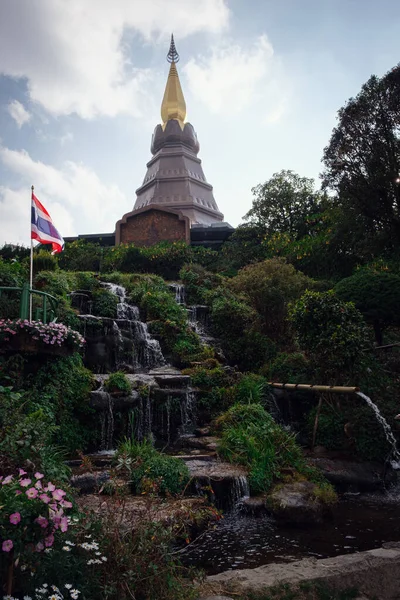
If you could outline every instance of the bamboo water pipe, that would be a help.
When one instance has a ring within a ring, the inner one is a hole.
[[[309,391],[322,392],[345,393],[356,393],[360,391],[359,387],[336,386],[323,385],[303,384],[281,383],[271,382],[267,383],[272,387],[278,389],[297,391]]]

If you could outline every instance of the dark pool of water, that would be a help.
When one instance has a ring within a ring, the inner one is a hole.
[[[241,515],[240,511],[226,515],[213,529],[208,531],[186,549],[181,556],[185,565],[193,565],[205,570],[208,575],[231,569],[252,568],[273,562],[286,562],[306,557],[322,558],[380,547],[383,542],[400,541],[400,496],[391,498],[375,496],[344,496],[335,510],[332,518],[321,526],[304,529],[297,529],[279,525],[269,516],[256,517]]]

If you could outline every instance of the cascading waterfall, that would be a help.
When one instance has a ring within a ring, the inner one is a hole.
[[[118,298],[117,311],[117,319],[113,323],[113,330],[116,340],[116,357],[117,369],[126,363],[127,354],[124,350],[125,343],[122,329],[127,328],[129,333],[129,337],[134,341],[135,354],[131,357],[131,364],[136,372],[152,369],[166,364],[159,342],[149,334],[147,324],[140,321],[139,307],[131,305],[126,302],[126,289],[122,286],[116,284],[103,282],[102,285],[111,291]]]
[[[174,284],[170,284],[170,288],[174,290],[175,292],[175,301],[180,305],[184,305],[186,301],[185,292],[185,287],[183,284],[173,283]]]
[[[385,435],[386,439],[390,445],[392,449],[392,456],[393,460],[391,462],[392,468],[396,469],[400,469],[400,453],[397,447],[397,443],[392,430],[390,426],[386,420],[380,412],[376,404],[366,395],[361,392],[356,392],[356,394],[364,400],[373,411],[375,415],[377,420],[383,428]]]

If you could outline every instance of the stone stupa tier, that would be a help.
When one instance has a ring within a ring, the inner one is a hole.
[[[189,219],[191,225],[196,224],[208,225],[223,221],[223,215],[219,210],[213,195],[213,188],[206,180],[198,154],[199,145],[194,128],[190,123],[185,123],[186,106],[176,67],[179,57],[175,47],[173,36],[171,36],[171,44],[167,59],[171,64],[161,109],[162,125],[157,125],[152,138],[151,149],[153,157],[147,165],[147,172],[141,187],[136,191],[137,197],[134,207],[134,211],[155,207],[177,211]]]

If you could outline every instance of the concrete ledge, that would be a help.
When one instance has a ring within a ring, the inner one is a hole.
[[[215,589],[215,593],[227,593],[233,590],[237,593],[253,592],[260,592],[280,584],[298,584],[305,581],[321,582],[333,589],[340,590],[355,588],[370,598],[374,597],[378,600],[400,600],[400,543],[387,543],[384,547],[364,552],[351,554],[325,559],[307,559],[285,564],[271,564],[252,569],[229,571],[208,577],[206,581],[207,591]]]

